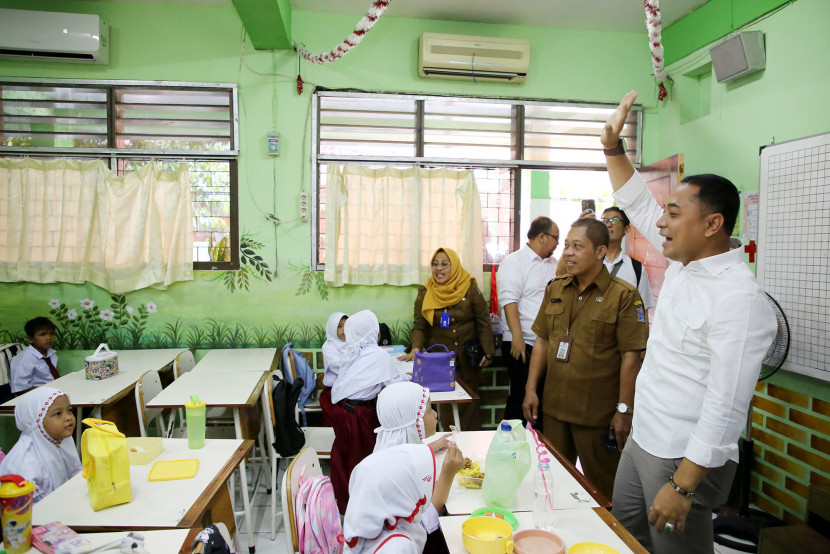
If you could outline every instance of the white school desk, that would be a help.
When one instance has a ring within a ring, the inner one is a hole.
[[[157,530],[149,531],[145,530],[139,531],[144,538],[144,549],[152,554],[168,552],[174,552],[176,548],[182,548],[187,547],[186,552],[190,553],[190,545],[185,545],[185,541],[189,533],[188,529],[173,529],[169,530]],[[79,535],[87,539],[95,546],[104,545],[126,537],[129,531],[122,531],[120,532],[88,533],[79,533]],[[32,548],[25,554],[42,554],[36,548]]]
[[[80,439],[82,428],[83,411],[94,410],[113,403],[126,396],[133,390],[135,384],[144,373],[150,370],[160,370],[173,362],[179,354],[188,349],[184,348],[167,349],[125,350],[117,351],[119,371],[117,374],[102,380],[86,380],[83,366],[45,385],[56,388],[67,394],[72,405],[79,409],[76,430],[76,444],[80,446]],[[114,421],[122,432],[128,435],[138,435],[137,421],[133,422],[136,426],[135,432],[128,428],[129,421]],[[0,410],[11,412],[25,394],[8,401],[0,406]],[[135,402],[131,401],[134,413]]]
[[[213,373],[251,371],[265,372],[277,369],[279,349],[273,348],[246,348],[242,349],[218,349],[210,350],[195,366],[192,371],[204,373]]]
[[[550,460],[550,468],[553,476],[554,510],[594,508],[601,506],[611,506],[574,468],[573,472],[556,457],[549,454],[550,446],[544,452]],[[481,489],[466,489],[454,481],[445,505],[449,515],[464,515],[487,505],[483,498]],[[458,436],[458,445],[464,456],[474,461],[480,461],[485,475],[487,470],[484,462],[490,443],[495,435],[495,431],[476,431],[474,432],[461,432]],[[514,512],[532,512],[534,496],[532,471],[536,471],[536,448],[532,438],[528,432],[527,439],[531,447],[531,468],[520,483],[515,504],[508,508]],[[442,451],[436,454],[437,473],[440,471],[446,452]],[[574,472],[583,479],[578,479]]]
[[[553,513],[553,532],[563,539],[566,549],[577,543],[592,542],[603,544],[611,547],[623,554],[647,554],[647,552],[605,508],[575,510],[558,510]],[[440,517],[439,521],[449,552],[465,552],[461,530],[463,522],[469,519],[467,515]],[[533,529],[532,512],[515,512],[519,525],[518,530]]]
[[[269,377],[269,373],[262,371],[211,372],[203,373],[194,369],[180,377],[146,404],[151,408],[182,408],[192,394],[196,394],[210,407],[228,407],[233,408],[236,439],[244,439],[239,409],[246,406],[255,406],[260,396],[261,390]],[[240,479],[247,535],[249,542],[249,549],[252,553],[256,537],[253,531],[245,461],[239,463],[240,471]]]
[[[458,405],[462,403],[470,403],[480,398],[471,391],[460,381],[456,381],[456,386],[454,391],[440,392],[430,392],[430,401],[434,404],[450,404],[452,408],[454,423],[457,428],[461,429]],[[399,374],[407,373],[411,375],[413,371],[414,361],[402,361],[397,359],[400,353],[390,354],[393,361],[393,365]],[[443,429],[443,424],[439,420],[439,424]]]
[[[90,506],[87,485],[80,472],[34,506],[32,518],[33,525],[40,525],[59,520],[77,532],[124,530],[190,529],[193,537],[203,528],[216,520],[223,521],[233,535],[235,527],[227,484],[235,468],[243,462],[244,458],[253,448],[253,441],[208,439],[202,449],[192,450],[188,448],[186,439],[164,439],[162,451],[156,459],[145,465],[130,465],[132,502],[93,512]],[[190,479],[151,482],[147,479],[155,461],[191,458],[199,459],[199,467],[195,476]]]

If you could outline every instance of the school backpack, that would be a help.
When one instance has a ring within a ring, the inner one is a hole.
[[[307,426],[307,418],[305,408],[307,404],[316,399],[316,376],[314,372],[303,354],[293,349],[293,343],[289,342],[284,347],[282,352],[283,360],[283,371],[285,378],[289,384],[293,382],[293,377],[290,368],[289,356],[293,357],[296,374],[298,379],[302,379],[303,385],[297,401],[297,405],[302,415],[302,424]]]
[[[635,259],[631,258],[633,269],[635,273],[636,279],[636,286],[639,287],[642,271],[642,263]]]
[[[378,346],[387,346],[392,344],[392,340],[391,331],[388,325],[384,323],[379,323],[379,335],[380,337],[378,341]]]
[[[285,379],[274,377],[273,381],[272,392],[273,407],[275,416],[274,431],[275,440],[273,445],[277,453],[282,457],[290,457],[296,455],[306,443],[304,433],[295,416],[295,407],[304,386],[304,380],[299,377],[289,384]]]
[[[301,472],[299,485],[295,498],[295,519],[298,541],[298,549],[301,554],[340,554],[344,546],[338,542],[338,536],[342,535],[342,530],[339,511],[335,499],[330,477],[321,475],[304,480]]]

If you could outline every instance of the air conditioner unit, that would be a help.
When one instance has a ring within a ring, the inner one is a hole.
[[[96,15],[9,9],[0,9],[0,56],[27,59],[104,64],[109,64],[109,26]]]
[[[423,33],[420,43],[419,72],[422,77],[430,77],[484,81],[521,82],[525,80],[529,64],[529,41],[521,39],[499,38],[428,33]]]

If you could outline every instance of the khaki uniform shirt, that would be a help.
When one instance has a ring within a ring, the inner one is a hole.
[[[567,276],[552,280],[546,288],[545,296],[532,329],[540,337],[549,341],[547,356],[547,368],[542,406],[545,414],[561,420],[581,425],[601,427],[607,426],[614,415],[619,393],[621,352],[645,349],[648,335],[648,327],[643,304],[637,289],[625,281],[614,277],[604,267],[596,279],[581,294],[575,277]],[[561,338],[567,336],[572,338],[568,363],[557,361],[556,356]],[[578,310],[581,303],[582,308],[571,325],[571,314]]]

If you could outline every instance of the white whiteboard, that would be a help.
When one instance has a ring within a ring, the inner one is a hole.
[[[762,150],[760,160],[760,201],[757,276],[763,288],[778,301],[788,319],[791,339],[790,352],[782,368],[830,382],[830,246],[830,137],[829,133],[801,139],[767,146]]]

